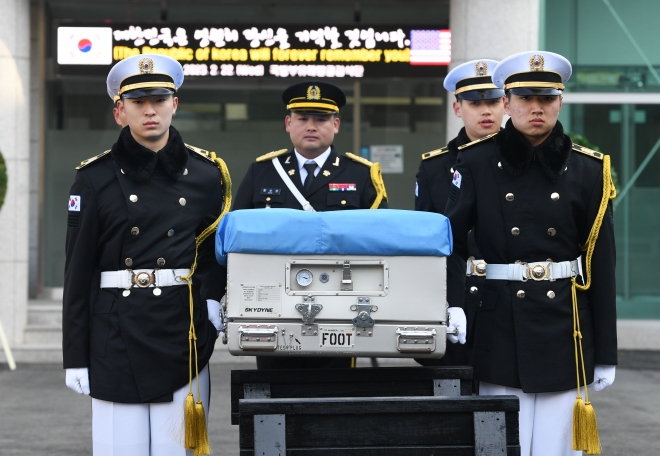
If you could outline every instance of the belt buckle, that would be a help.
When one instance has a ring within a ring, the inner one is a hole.
[[[154,272],[148,273],[150,272],[143,271],[136,274],[135,272],[131,270],[131,283],[139,288],[147,288],[155,283],[155,276]]]
[[[482,277],[486,276],[487,263],[483,260],[476,262],[474,257],[470,257],[468,260],[470,261],[470,269],[471,275]]]
[[[545,266],[541,264],[535,264],[531,265],[525,262],[526,270],[526,275],[525,273],[527,279],[531,278],[535,281],[542,281],[547,279],[550,280],[550,274],[551,276],[550,267],[551,262]]]

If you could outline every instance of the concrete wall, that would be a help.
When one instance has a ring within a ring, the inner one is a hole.
[[[498,60],[519,52],[538,49],[539,44],[540,0],[511,0],[494,2],[489,0],[450,0],[450,28],[452,32],[452,59],[450,69],[471,60],[486,58]],[[462,126],[462,121],[454,115],[451,103],[447,102],[447,140],[455,137]],[[448,101],[454,101],[454,95],[450,93]]]
[[[8,189],[4,205],[0,211],[0,318],[11,345],[21,343],[27,315],[28,241],[29,209],[29,179],[30,171],[29,148],[29,134],[31,128],[29,115],[30,29],[30,6],[28,0],[0,0],[0,88],[1,92],[0,115],[0,150],[6,159],[8,174]]]

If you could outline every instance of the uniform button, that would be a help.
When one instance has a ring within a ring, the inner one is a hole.
[[[130,258],[126,258],[125,261],[125,265],[130,267],[131,266],[133,265],[133,260]]]
[[[156,296],[160,296],[161,294],[161,289],[157,287],[153,289],[153,294]]]
[[[476,286],[472,286],[470,289],[470,293],[472,294],[476,294],[478,292],[478,288]]]
[[[341,200],[341,205],[346,205],[346,200]]]
[[[137,195],[130,195],[129,200],[130,198],[130,201],[135,203],[136,201],[137,203],[138,199]]]
[[[557,231],[553,228],[549,228],[547,231],[547,234],[552,237],[553,236],[555,236],[556,232]]]
[[[187,167],[186,169],[184,169],[183,175],[187,175],[188,173]]]
[[[164,258],[158,258],[157,263],[157,265],[161,267],[165,265],[166,262]]]
[[[517,297],[521,299],[523,299],[525,296],[525,291],[523,290],[518,290],[516,294]]]
[[[553,299],[555,298],[555,292],[551,290],[547,292],[547,294],[548,298]]]
[[[127,289],[122,292],[123,297],[128,297],[130,295],[131,291]]]
[[[172,237],[175,233],[176,232],[172,229],[170,229],[169,231],[168,229],[167,235],[168,237]]]
[[[122,169],[120,169],[121,173],[124,174],[125,174],[124,170]]]
[[[514,194],[512,193],[507,193],[505,197],[507,201],[513,201],[514,199]]]
[[[557,201],[559,198],[560,197],[558,193],[555,192],[551,194],[551,198],[553,201]]]
[[[179,202],[181,206],[185,206],[186,205],[186,201],[185,198],[181,198],[180,197]]]
[[[500,161],[497,165],[499,169],[503,169],[503,167]]]
[[[139,228],[137,227],[133,227],[131,230],[131,234],[134,235],[138,235],[139,233]]]
[[[453,174],[455,171],[453,167],[451,168],[450,169],[451,173]]]
[[[521,230],[517,227],[513,227],[511,230],[512,235],[517,236],[519,235],[520,231]]]
[[[267,201],[271,201],[271,197],[267,197],[266,200]]]

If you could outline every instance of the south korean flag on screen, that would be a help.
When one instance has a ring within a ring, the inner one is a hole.
[[[58,64],[63,65],[108,65],[112,64],[112,28],[108,27],[58,27],[57,58]]]

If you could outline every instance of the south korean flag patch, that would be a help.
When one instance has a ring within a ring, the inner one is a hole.
[[[71,212],[80,212],[81,210],[81,196],[79,195],[70,195],[69,200],[68,207],[68,211]]]
[[[456,170],[453,175],[452,182],[449,193],[448,197],[451,202],[455,203],[458,195],[458,192],[461,186],[462,178],[460,172]]]
[[[460,189],[461,185],[462,177],[459,171],[456,170],[453,175],[452,184],[453,185]]]

